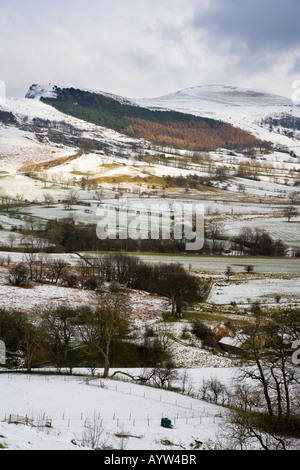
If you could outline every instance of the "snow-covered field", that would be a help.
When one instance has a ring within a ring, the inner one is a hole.
[[[300,263],[298,258],[278,258],[264,257],[251,258],[243,256],[233,257],[235,256],[211,256],[175,255],[137,254],[138,257],[146,262],[153,263],[157,262],[162,263],[180,263],[187,269],[202,274],[211,275],[216,274],[225,276],[225,273],[227,266],[231,266],[233,272],[240,273],[244,272],[245,267],[250,264],[253,265],[256,273],[262,273],[271,274],[273,273],[300,274]]]
[[[300,303],[300,277],[294,277],[296,278],[279,279],[281,278],[251,279],[244,281],[240,280],[228,282],[216,282],[207,300],[209,303],[222,304],[230,304],[231,302],[235,302],[239,305],[249,305],[249,303],[257,301],[263,304],[277,304],[276,297],[280,295],[279,302],[282,304],[291,304],[295,305]]]
[[[1,142],[0,151],[0,172],[14,174],[19,171],[22,171],[25,167],[30,165],[48,161],[52,159],[67,157],[74,153],[74,149],[60,148],[49,143],[45,144],[40,143],[35,139],[35,135],[32,133],[26,132],[16,128],[0,128],[0,138]]]
[[[90,380],[88,385],[82,377],[12,374],[0,374],[0,445],[10,450],[85,450],[87,446],[82,446],[85,420],[100,416],[103,433],[100,438],[99,447],[130,450],[192,450],[198,440],[204,443],[200,448],[207,448],[215,441],[220,429],[221,415],[226,414],[226,409],[188,396],[164,390],[138,385],[133,383],[99,379]],[[228,382],[234,374],[234,370],[206,368],[208,369],[186,370],[192,389],[197,394],[203,378],[218,377]],[[24,416],[34,420],[35,427],[18,424],[8,424],[9,414]],[[165,429],[160,426],[161,417],[167,417],[172,420],[173,429]],[[42,427],[46,419],[52,420],[52,428]]]
[[[50,305],[69,305],[73,307],[79,307],[83,305],[91,305],[97,301],[97,295],[92,291],[79,288],[73,288],[50,284],[38,284],[32,283],[31,287],[17,287],[9,284],[8,279],[8,270],[2,267],[0,269],[0,283],[1,307],[10,309],[21,310],[27,312],[33,312],[37,309],[42,309]],[[128,290],[131,306],[131,319],[133,323],[140,324],[155,322],[160,321],[164,312],[169,309],[169,303],[166,298],[140,291]]]
[[[258,228],[266,230],[273,239],[280,239],[289,246],[300,246],[300,218],[296,218],[289,222],[283,218],[267,218],[260,216],[253,216],[251,217],[235,218],[235,220],[224,221],[224,232],[231,237],[238,234],[243,227],[249,227],[253,229]]]
[[[8,308],[24,310],[29,312],[35,309],[46,305],[67,304],[71,304],[74,306],[79,306],[85,304],[89,304],[92,300],[92,296],[90,292],[82,289],[75,289],[63,287],[62,286],[37,284],[27,288],[17,287],[9,284],[7,278],[8,273],[6,269],[0,268],[0,282],[1,304],[2,308]]]

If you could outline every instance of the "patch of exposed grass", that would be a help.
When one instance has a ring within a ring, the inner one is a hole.
[[[140,439],[142,436],[133,435],[129,434],[121,433],[118,433],[114,434],[116,437],[121,438],[133,438]]]

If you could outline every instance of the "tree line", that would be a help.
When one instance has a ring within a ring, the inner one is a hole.
[[[248,227],[243,227],[237,235],[232,237],[231,240],[232,249],[236,251],[245,252],[250,255],[273,256],[284,256],[287,249],[287,245],[280,239],[274,239],[265,229],[258,227],[253,228],[246,226]]]
[[[76,225],[71,217],[66,219],[52,220],[48,221],[44,230],[35,232],[39,237],[43,238],[47,241],[48,245],[43,251],[51,253],[94,252],[122,252],[126,253],[135,252],[168,253],[173,254],[186,252],[186,246],[185,239],[154,240],[150,238],[146,239],[108,239],[100,240],[97,236],[96,229],[96,225]],[[273,238],[268,231],[259,227],[252,228],[248,226],[242,228],[238,234],[229,238],[224,232],[222,228],[222,223],[214,219],[205,225],[205,238],[203,247],[199,250],[193,251],[193,254],[212,255],[225,253],[223,252],[229,249],[225,242],[227,240],[230,244],[231,250],[235,251],[244,252],[250,255],[273,256],[284,256],[288,246],[280,239]]]
[[[102,291],[94,305],[84,305],[77,307],[67,305],[49,306],[34,309],[31,313],[9,309],[0,309],[0,335],[6,345],[8,367],[26,368],[29,374],[33,368],[39,367],[54,366],[59,371],[63,368],[68,368],[70,373],[76,365],[89,368],[93,371],[98,367],[104,367],[104,375],[108,376],[111,359],[125,363],[131,348],[123,340],[127,337],[129,330],[128,305],[125,293],[120,289],[111,289],[110,293]],[[130,359],[140,365],[142,362],[142,355],[137,353]]]
[[[169,300],[171,307],[169,315],[182,316],[184,306],[204,301],[208,293],[209,285],[204,281],[186,272],[182,266],[173,264],[151,265],[132,257],[118,254],[97,257],[92,261],[83,259],[79,266],[67,275],[76,277],[76,286],[95,291],[91,304],[75,307],[66,305],[38,307],[29,313],[15,310],[0,309],[0,336],[5,343],[9,354],[9,362],[13,365],[24,365],[30,373],[33,366],[54,365],[59,369],[65,367],[85,366],[93,370],[99,366],[104,366],[104,376],[108,375],[112,359],[121,365],[140,366],[156,366],[169,359],[164,340],[155,336],[149,341],[150,334],[145,334],[143,345],[136,346],[130,339],[130,314],[132,307],[127,287],[134,289],[140,289],[163,296]],[[43,259],[30,256],[21,263],[14,264],[9,270],[9,281],[16,286],[26,286],[31,280],[37,282],[51,282],[64,285],[69,268],[64,261],[55,261],[52,266]]]
[[[209,291],[209,284],[203,279],[193,275],[186,271],[182,265],[174,263],[147,263],[134,256],[117,253],[88,257],[82,256],[76,267],[72,267],[63,259],[51,260],[47,255],[34,253],[25,254],[21,263],[17,263],[10,267],[8,277],[9,282],[17,287],[27,285],[31,282],[48,283],[70,287],[74,287],[95,290],[101,289],[105,282],[118,284],[131,289],[141,290],[166,297],[170,300],[172,316],[181,317],[184,305],[204,301]]]

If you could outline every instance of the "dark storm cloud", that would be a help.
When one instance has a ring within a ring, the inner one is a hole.
[[[238,0],[213,0],[204,12],[201,8],[196,14],[193,21],[193,26],[200,29],[204,29],[210,37],[211,35],[214,41],[229,38],[238,49],[240,40],[250,51],[265,50],[281,51],[287,48],[295,47],[300,44],[300,0],[254,0],[250,1]]]

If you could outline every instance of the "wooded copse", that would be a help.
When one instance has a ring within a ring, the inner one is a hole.
[[[133,256],[117,253],[98,255],[86,257],[82,256],[76,267],[72,267],[63,260],[50,260],[48,256],[42,253],[26,253],[22,262],[14,264],[10,269],[8,278],[10,283],[17,286],[25,285],[31,282],[39,282],[57,284],[69,287],[75,287],[93,290],[101,289],[104,282],[115,283],[128,288],[146,291],[166,297],[170,300],[172,315],[181,316],[184,305],[204,301],[209,291],[209,284],[203,279],[189,273],[182,265],[175,263],[147,263]]]
[[[183,306],[203,301],[208,290],[208,284],[189,274],[179,265],[149,265],[134,258],[120,255],[108,255],[97,259],[93,263],[84,261],[77,270],[77,287],[90,288],[95,290],[95,302],[91,305],[84,305],[80,307],[73,307],[66,305],[38,308],[30,313],[0,309],[0,333],[7,346],[9,360],[12,364],[25,365],[29,373],[34,366],[51,365],[60,368],[65,367],[86,366],[92,370],[100,366],[104,366],[104,376],[108,376],[110,365],[112,358],[122,365],[126,364],[138,366],[142,365],[155,366],[163,364],[169,357],[163,342],[157,337],[149,343],[149,335],[145,333],[145,344],[138,346],[127,340],[130,329],[130,316],[131,306],[128,290],[120,285],[118,280],[135,289],[142,289],[165,296],[171,303],[171,315],[181,316]],[[39,282],[48,282],[45,259],[36,258],[12,266],[9,275],[10,282],[19,286],[25,286],[29,281],[31,272],[33,280],[44,262],[43,279],[39,277]],[[59,265],[62,279],[66,276],[67,265]],[[22,279],[14,276],[19,267],[22,273]],[[61,282],[57,271],[57,276],[52,278],[52,282]],[[104,281],[109,281],[109,287],[103,285]],[[34,265],[40,267],[36,272]],[[24,270],[28,276],[24,278]],[[72,276],[76,276],[73,269]]]

